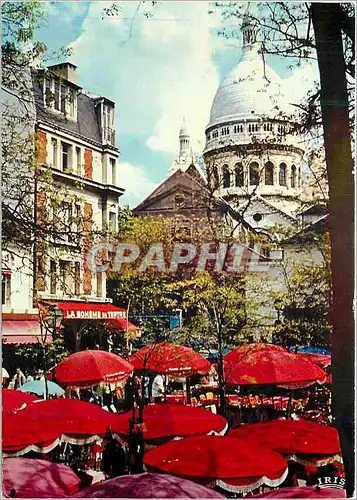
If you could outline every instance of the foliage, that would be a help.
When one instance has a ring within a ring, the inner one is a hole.
[[[60,337],[55,337],[51,343],[44,346],[39,343],[35,344],[21,344],[17,346],[16,353],[26,360],[29,366],[32,366],[34,370],[48,370],[59,363],[62,359],[66,358],[69,354],[65,347],[64,339]]]

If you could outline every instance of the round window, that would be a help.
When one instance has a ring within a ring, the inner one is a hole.
[[[175,199],[175,203],[178,207],[182,207],[184,205],[185,197],[182,193],[177,193],[175,196],[174,201]]]
[[[263,217],[261,213],[255,213],[253,216],[253,218],[255,222],[259,222],[261,221]]]

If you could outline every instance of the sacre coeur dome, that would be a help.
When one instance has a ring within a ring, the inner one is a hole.
[[[208,127],[233,121],[256,118],[284,119],[289,112],[289,105],[286,101],[283,90],[283,84],[282,80],[276,72],[267,65],[259,51],[261,45],[257,42],[255,42],[243,47],[243,54],[238,64],[226,77],[218,89],[214,98],[211,110],[210,121]]]

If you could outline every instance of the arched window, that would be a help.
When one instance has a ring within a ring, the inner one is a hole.
[[[212,181],[213,187],[214,189],[218,189],[219,185],[219,179],[218,170],[216,166],[214,166],[212,170]]]
[[[301,185],[302,178],[301,173],[301,167],[299,167],[298,172],[298,186],[300,189]]]
[[[244,172],[243,165],[240,163],[239,163],[235,165],[235,186],[238,187],[243,187],[244,185]]]
[[[228,165],[224,165],[222,168],[222,180],[223,188],[225,189],[230,187],[230,173]]]
[[[257,162],[253,162],[250,164],[249,171],[249,175],[250,185],[258,185],[259,183],[259,166]]]
[[[274,185],[274,166],[272,162],[267,162],[265,165],[265,185]]]
[[[291,167],[291,174],[290,183],[292,188],[295,188],[296,186],[296,178],[297,176],[296,167],[297,166],[293,165]]]
[[[285,163],[281,163],[279,167],[279,185],[282,186],[286,186],[286,165]]]

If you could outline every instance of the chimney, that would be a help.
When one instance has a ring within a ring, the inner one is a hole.
[[[66,80],[74,84],[76,84],[76,72],[77,66],[71,63],[67,62],[63,63],[50,66],[48,66],[48,70],[49,70]]]

